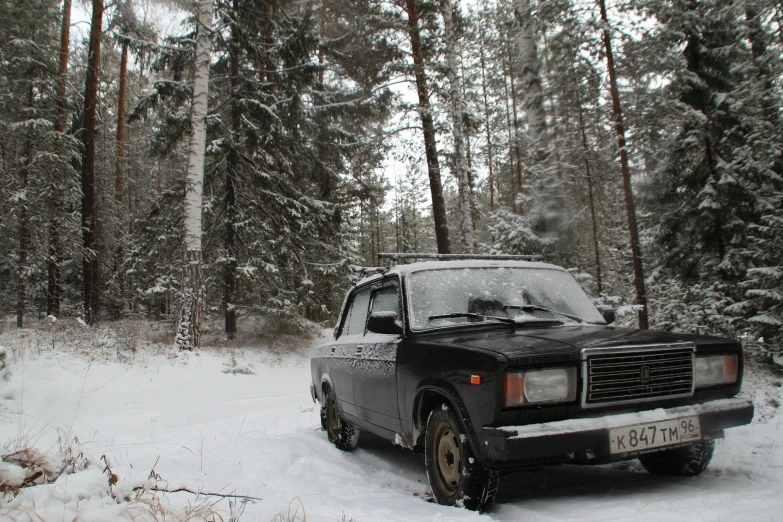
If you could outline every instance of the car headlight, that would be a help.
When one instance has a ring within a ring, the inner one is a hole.
[[[702,356],[696,357],[694,370],[696,387],[703,387],[735,383],[738,378],[738,357],[735,353],[728,355]]]
[[[576,368],[559,368],[507,373],[504,378],[504,406],[512,407],[530,404],[536,404],[573,401],[576,396]]]

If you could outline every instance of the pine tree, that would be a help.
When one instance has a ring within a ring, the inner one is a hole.
[[[649,326],[646,291],[643,271],[641,250],[633,192],[631,184],[631,178],[623,117],[613,53],[611,36],[607,13],[605,0],[598,0],[601,19],[603,23],[603,37],[606,54],[606,61],[610,84],[610,91],[621,167],[626,210],[633,258],[634,278],[634,283],[636,291],[636,302],[640,307],[638,314],[639,318],[639,327],[646,330]]]
[[[445,204],[443,197],[443,193],[433,117],[426,68],[427,57],[422,42],[420,26],[421,8],[418,0],[405,0],[403,7],[407,15],[408,33],[414,65],[414,75],[417,88],[418,100],[418,110],[422,125],[430,184],[433,209],[433,213],[437,242],[438,253],[447,254],[451,251]]]
[[[83,276],[84,312],[86,324],[93,325],[100,320],[100,287],[98,251],[96,241],[97,223],[95,181],[96,127],[96,116],[98,101],[98,85],[100,70],[102,27],[104,9],[103,0],[92,0],[92,13],[90,34],[88,48],[88,58],[84,100],[82,174]]]

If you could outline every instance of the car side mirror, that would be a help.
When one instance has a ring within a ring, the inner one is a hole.
[[[611,324],[615,322],[616,316],[614,309],[609,305],[597,305],[597,308],[603,317],[607,324]]]
[[[367,325],[367,330],[374,333],[394,335],[400,335],[404,332],[402,326],[398,321],[396,312],[385,311],[383,312],[374,312],[369,317]]]

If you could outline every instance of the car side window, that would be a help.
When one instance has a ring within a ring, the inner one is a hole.
[[[367,318],[371,290],[368,288],[357,293],[353,296],[349,311],[344,324],[342,335],[363,335],[365,331],[365,327]]]
[[[396,312],[398,319],[401,319],[401,308],[397,285],[392,285],[376,290],[373,294],[371,313],[382,312]]]

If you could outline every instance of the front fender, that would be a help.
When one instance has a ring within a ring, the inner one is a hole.
[[[318,395],[319,401],[323,405],[326,398],[323,392],[324,388],[324,385],[328,385],[330,389],[334,390],[334,386],[331,378],[328,373],[323,373],[320,380],[320,385],[316,389],[316,394],[321,393]]]
[[[410,444],[416,451],[423,451],[424,434],[430,411],[434,408],[438,407],[438,403],[445,403],[455,411],[461,422],[473,454],[478,458],[480,462],[484,460],[481,449],[477,430],[472,421],[465,403],[455,387],[445,380],[432,378],[422,381],[417,389],[414,401],[413,439]]]

